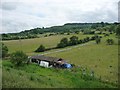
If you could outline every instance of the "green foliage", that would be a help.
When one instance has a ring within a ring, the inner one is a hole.
[[[114,40],[112,39],[107,39],[106,42],[108,45],[113,45],[114,44]]]
[[[80,39],[78,42],[78,44],[82,44],[84,42]]]
[[[110,34],[111,32],[115,32],[115,25],[111,25],[109,29]]]
[[[91,28],[93,29],[97,29],[99,27],[105,27],[107,24],[103,22],[99,22],[101,23],[92,23]]]
[[[104,34],[105,37],[110,35],[107,33]]]
[[[86,40],[89,41],[91,39],[88,37],[86,37]]]
[[[36,52],[44,52],[45,50],[45,46],[41,45],[37,48],[38,49],[34,51]]]
[[[88,30],[84,30],[83,33],[84,34],[95,34],[95,31]]]
[[[96,44],[98,44],[102,41],[101,40],[98,36],[98,38],[96,38]]]
[[[73,36],[69,38],[71,39],[70,40],[69,42],[67,38],[62,38],[60,42],[60,43],[57,44],[57,48],[63,48],[69,46],[80,44],[87,42],[91,40],[96,40],[94,39],[90,39],[90,37],[87,37],[79,40],[77,36]],[[96,38],[96,37],[95,36],[95,38]]]
[[[79,31],[75,31],[76,34],[79,34]]]
[[[20,66],[25,64],[28,60],[28,56],[24,53],[21,51],[17,51],[11,54],[11,62],[15,64],[16,66]]]
[[[69,43],[67,38],[62,38],[60,42],[61,43],[58,43],[57,47],[59,48],[63,48],[69,45],[67,44]]]
[[[77,36],[73,36],[71,37],[70,38],[69,45],[74,45],[78,44],[79,41]]]
[[[70,35],[70,32],[68,32],[67,35]]]
[[[14,33],[2,34],[2,40],[11,40],[26,39],[35,38],[39,37],[39,34],[44,34],[49,32],[50,33],[58,33],[62,34],[70,32],[75,32],[76,34],[80,33],[77,31],[81,31],[85,34],[93,34],[96,32],[94,31],[90,31],[93,29],[103,28],[99,30],[101,31],[105,31],[103,30],[107,31],[112,30],[114,29],[109,29],[111,25],[114,25],[115,28],[117,25],[118,24],[112,24],[101,22],[99,23],[68,23],[61,26],[54,26],[47,28],[36,28],[28,30],[23,31],[18,33]]]
[[[88,42],[90,39],[91,38],[87,37],[83,39],[85,41],[83,42]]]
[[[120,33],[120,25],[118,25],[116,29],[116,35],[118,35],[119,37]]]
[[[74,48],[74,46],[72,46],[66,48],[72,48],[72,49],[57,53],[52,53],[47,55],[49,56],[58,57],[64,58],[68,60],[72,63],[77,64],[75,65],[80,65],[80,67],[84,66],[95,70],[95,73],[99,76],[97,77],[101,76],[102,79],[106,80],[106,79],[112,82],[114,82],[118,80],[118,75],[116,74],[113,75],[113,71],[114,72],[118,73],[118,45],[118,38],[115,38],[115,35],[113,34],[109,36],[109,38],[110,38],[114,39],[114,45],[109,46],[107,45],[106,44],[106,40],[108,37],[104,37],[101,39],[101,43],[97,45],[96,46],[95,41],[91,41],[87,43],[88,44],[81,46],[83,45],[76,45],[75,47],[77,48]],[[114,68],[109,68],[109,65],[112,65],[113,67]],[[112,71],[112,73],[111,73],[108,71]],[[82,38],[81,40],[83,40]],[[96,66],[97,64],[97,68]],[[103,72],[100,72],[101,71]]]
[[[96,29],[98,26],[98,24],[92,24],[91,28],[94,29]]]
[[[65,43],[61,42],[59,44],[58,42],[57,48],[64,48],[66,46]]]
[[[92,37],[92,35],[84,35],[81,33],[78,34],[73,34],[67,35],[63,34],[65,35],[59,35],[49,36],[51,37],[47,36],[49,37],[44,37],[44,35],[47,35],[45,34],[40,36],[42,37],[40,38],[29,39],[21,40],[17,40],[7,41],[3,41],[4,44],[7,45],[8,49],[9,49],[9,53],[11,53],[15,51],[21,50],[25,52],[26,53],[30,53],[36,50],[41,44],[45,46],[46,49],[50,48],[53,48],[57,46],[57,45],[63,37],[69,38],[68,39],[74,35],[78,37],[80,38],[78,39],[82,39],[86,37]],[[48,33],[47,33],[48,36],[50,34]],[[48,50],[44,50],[46,51]]]
[[[86,78],[81,78],[82,74],[81,73],[80,68],[73,68],[74,70],[59,69],[51,68],[42,68],[38,66],[33,64],[27,65],[23,67],[17,68],[13,68],[9,67],[8,62],[10,65],[9,61],[4,61],[3,63],[2,84],[3,88],[105,88],[106,86],[110,88],[111,87],[115,88],[116,87],[112,85],[107,83],[103,83],[98,80],[89,80],[90,76],[86,75]],[[10,70],[7,70],[8,69]]]
[[[79,78],[77,78],[81,76],[76,71],[71,73],[74,73],[72,74],[68,74],[68,72],[63,74],[62,71],[58,70],[48,69],[45,68],[43,69],[34,65],[25,65],[28,67],[24,68],[20,67],[21,69],[20,70],[8,67],[6,72],[3,66],[3,79],[3,86],[6,87],[29,87],[27,88],[34,87],[61,87],[59,86],[64,87],[94,87],[92,88],[98,87],[102,87],[106,86],[106,83],[103,83],[103,84],[96,81],[85,81],[83,77],[83,79]],[[76,65],[80,65],[80,67],[84,66],[89,68],[93,68],[98,76],[101,76],[101,79],[108,80],[114,82],[116,81],[118,76],[117,75],[112,73],[110,75],[109,71],[115,72],[117,73],[118,64],[118,53],[118,49],[117,45],[107,46],[105,43],[107,37],[103,37],[101,44],[97,45],[94,44],[94,41],[88,43],[88,45],[77,47],[70,50],[65,51],[57,53],[49,54],[48,54],[49,56],[65,58],[65,59],[70,60],[71,63],[75,63]],[[29,40],[23,40],[22,44],[24,45],[29,44],[21,49],[25,50],[27,48],[29,49],[30,55],[31,55],[32,51],[39,45],[39,42],[38,42],[41,38],[37,39]],[[53,39],[49,38],[42,38],[42,40],[46,41],[45,44],[41,41],[43,44],[48,46],[49,47],[50,42],[48,41],[54,41],[50,43],[54,44],[52,46],[57,44],[58,41],[63,37],[65,37],[65,35],[58,35],[61,37],[59,38],[56,36],[52,36]],[[17,45],[18,44],[17,39],[16,41],[12,41],[8,43],[5,43],[5,45],[14,47],[11,50],[15,51],[16,49],[15,48]],[[93,37],[95,36],[89,35],[83,35],[79,34],[79,39],[83,40],[86,37]],[[114,38],[116,44],[117,44],[117,38],[115,38],[114,34],[113,34],[108,37],[110,38]],[[32,80],[31,82],[30,78],[32,75],[34,78],[33,82]],[[71,37],[73,35],[66,35],[67,38]],[[114,67],[109,69],[109,65],[111,65]],[[34,49],[32,50],[30,50],[35,45],[36,45]],[[34,41],[34,44],[30,43]],[[21,71],[22,75],[19,74]],[[93,67],[96,65],[97,65],[97,67]],[[35,74],[36,78],[35,76],[31,74]],[[44,85],[43,83],[42,81],[44,81]],[[34,52],[32,55],[35,54]],[[56,41],[56,43],[53,42]],[[4,66],[7,67],[7,65]],[[104,50],[104,54],[103,52]],[[38,80],[39,78],[39,82]]]
[[[66,47],[68,44],[69,43],[67,38],[62,38],[60,42],[63,42],[65,45]]]
[[[32,77],[31,75],[30,80],[33,81],[34,79],[33,75]]]
[[[103,22],[101,22],[101,26],[104,27],[105,25],[105,23]]]
[[[3,43],[2,44],[2,58],[6,57],[8,54],[8,50],[7,46]],[[0,57],[1,57],[1,56],[0,55]]]

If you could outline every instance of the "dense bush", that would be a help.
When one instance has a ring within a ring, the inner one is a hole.
[[[62,38],[60,42],[61,43],[58,43],[57,47],[59,48],[63,48],[67,46],[68,46],[69,43],[67,38]]]
[[[65,43],[61,42],[59,44],[58,42],[57,48],[62,48],[66,47]]]
[[[98,36],[98,38],[96,38],[96,44],[98,44],[102,41],[101,40]]]
[[[107,39],[106,42],[109,46],[110,45],[114,44],[114,40],[112,39]]]
[[[77,36],[74,36],[70,37],[69,45],[71,46],[72,45],[77,45],[79,41]]]
[[[116,35],[120,35],[120,25],[118,25],[115,32],[116,32]]]
[[[58,43],[56,48],[63,48],[69,46],[80,44],[88,42],[92,40],[96,40],[97,45],[99,43],[100,43],[102,36],[95,35],[91,37],[92,38],[88,37],[84,38],[79,40],[77,36],[74,36],[70,37],[70,41],[69,42],[67,38],[62,38],[60,42],[61,43]]]
[[[87,37],[83,39],[83,42],[87,42],[91,39],[88,37]]]
[[[0,59],[2,57],[3,58],[7,56],[8,54],[8,50],[7,46],[3,43],[2,44],[2,56],[0,56]]]
[[[96,40],[98,38],[103,38],[101,36],[95,35],[91,37],[90,40]]]
[[[79,31],[75,31],[76,34],[79,34]]]
[[[84,41],[80,40],[79,39],[78,44],[82,44],[83,42]]]
[[[23,64],[27,63],[28,60],[28,56],[24,53],[21,51],[17,51],[11,54],[11,62],[15,64],[17,66],[23,65]]]
[[[104,35],[105,37],[110,35],[106,33]]]
[[[83,34],[95,34],[95,31],[88,30],[84,30]]]
[[[45,50],[45,46],[41,45],[34,51],[37,52],[44,52]]]

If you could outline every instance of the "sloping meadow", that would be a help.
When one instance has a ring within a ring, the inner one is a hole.
[[[2,62],[3,64],[3,69],[2,82],[3,88],[114,88],[117,86],[103,82],[98,79],[97,79],[94,77],[89,76],[88,74],[84,75],[82,74],[82,70],[79,68],[78,67],[70,69],[66,69],[50,68],[44,68],[39,66],[35,64],[23,65],[25,66],[20,67],[16,67],[8,60]]]

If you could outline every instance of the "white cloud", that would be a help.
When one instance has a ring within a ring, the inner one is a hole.
[[[0,7],[0,11],[2,11],[2,17],[0,17],[0,20],[3,22],[0,25],[2,27],[2,31],[0,31],[1,32],[16,32],[27,29],[38,27],[44,27],[56,25],[61,25],[68,22],[96,22],[100,21],[109,22],[113,22],[117,21],[117,2],[120,0],[23,0],[6,0],[2,1],[2,6]]]

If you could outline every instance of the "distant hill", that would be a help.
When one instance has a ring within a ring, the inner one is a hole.
[[[99,23],[67,23],[61,26],[53,26],[48,28],[44,28],[44,27],[41,28],[37,27],[39,28],[35,28],[28,30],[26,30],[16,33],[0,34],[2,35],[2,40],[10,40],[25,39],[32,38],[36,38],[38,34],[42,34],[50,32],[48,33],[66,33],[71,32],[69,33],[73,32],[72,33],[76,31],[83,31],[92,29],[96,29],[101,27],[105,27],[113,24],[113,23],[107,23],[101,22]],[[119,23],[115,23],[114,24],[118,24]]]

